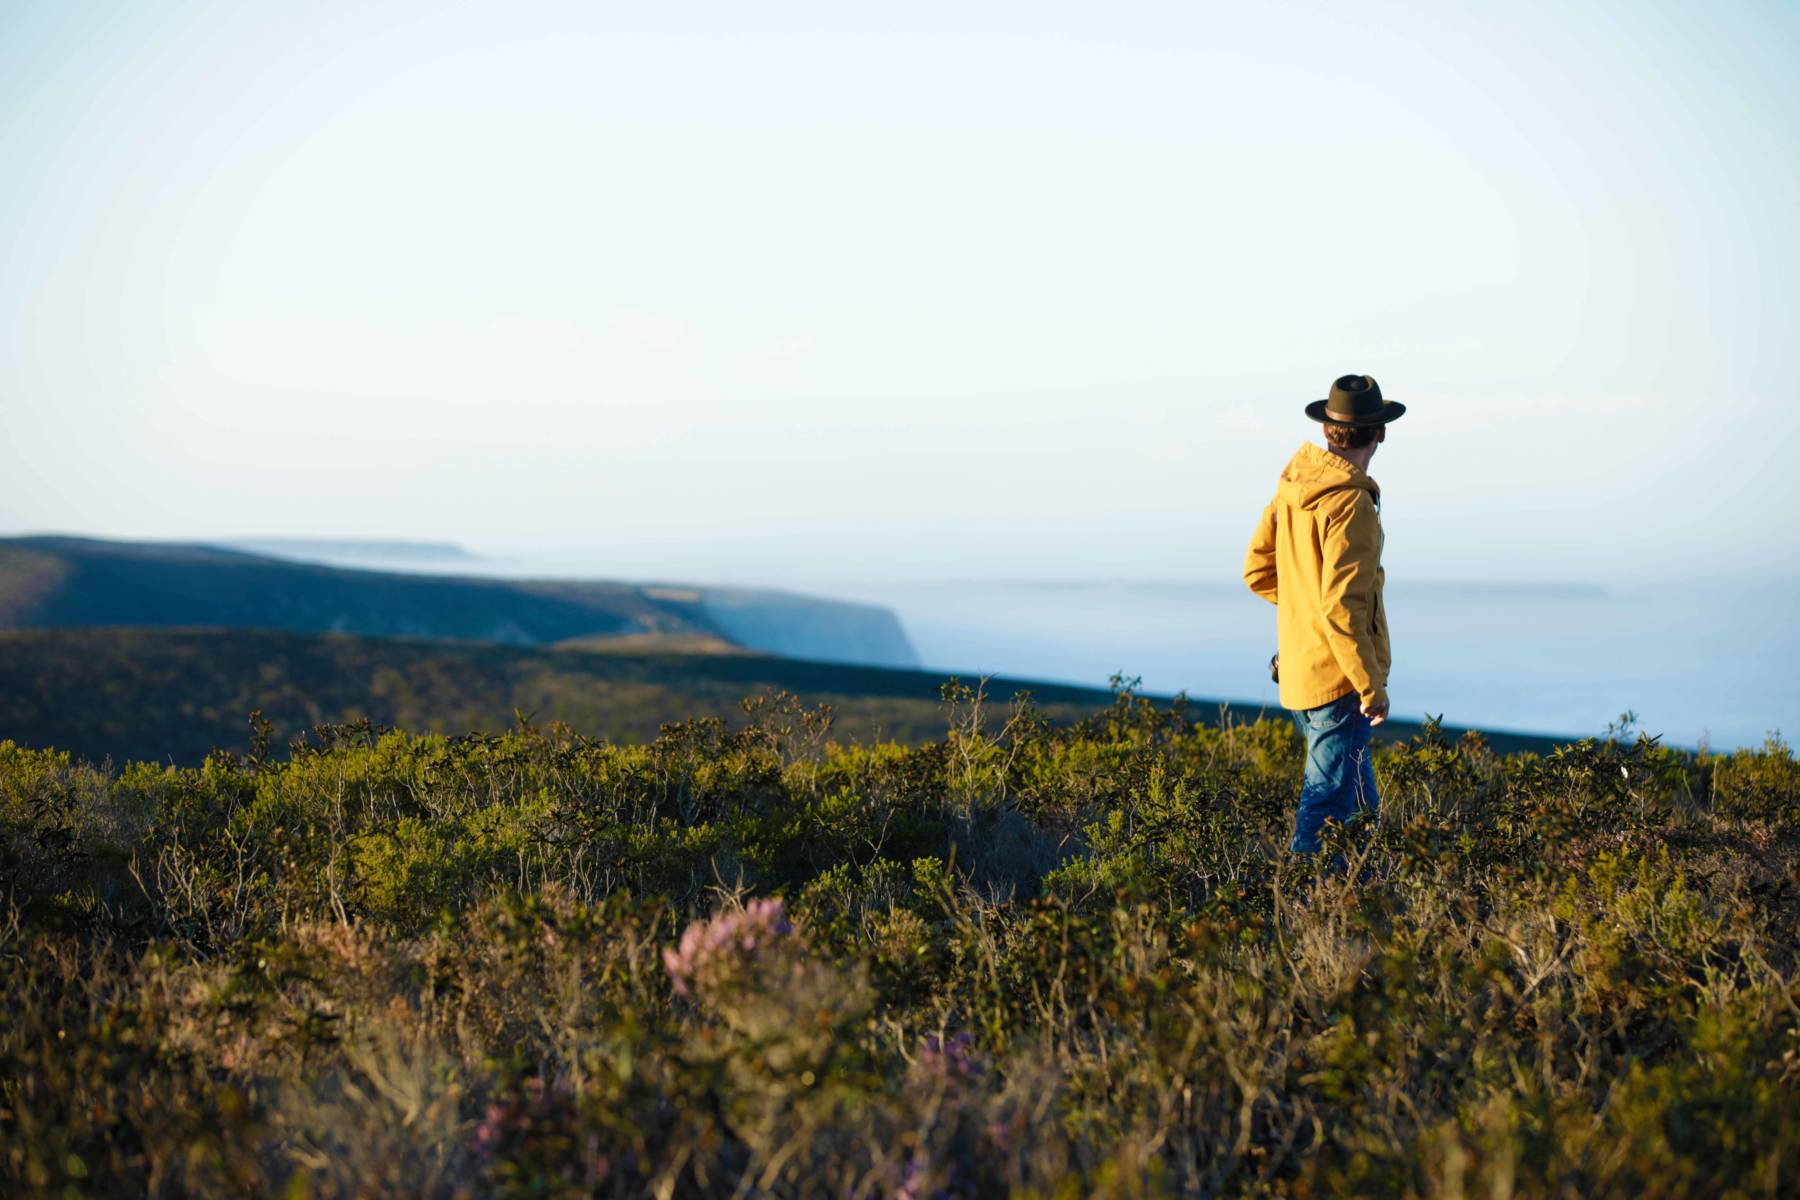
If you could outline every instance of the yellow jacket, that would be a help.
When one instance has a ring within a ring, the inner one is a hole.
[[[1303,445],[1283,470],[1275,497],[1264,511],[1250,542],[1243,575],[1250,589],[1277,606],[1280,702],[1286,709],[1312,709],[1355,691],[1365,708],[1385,704],[1391,653],[1382,597],[1384,574],[1379,562],[1383,539],[1378,513],[1379,487],[1369,475],[1342,457],[1311,443]]]

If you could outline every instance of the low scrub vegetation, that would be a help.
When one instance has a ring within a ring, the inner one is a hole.
[[[828,711],[765,695],[738,725],[697,719],[635,746],[590,741],[557,727],[474,737],[417,736],[359,725],[322,728],[278,755],[266,733],[193,769],[137,764],[106,770],[0,742],[0,1193],[23,1195],[542,1196],[1777,1196],[1800,1187],[1800,767],[1782,742],[1728,755],[1687,754],[1624,735],[1509,758],[1433,730],[1380,750],[1381,820],[1331,837],[1317,862],[1284,854],[1301,767],[1298,738],[1285,722],[1207,726],[1130,693],[1074,726],[1047,723],[1024,697],[991,714],[978,690],[950,684],[945,736],[921,746],[837,742]]]

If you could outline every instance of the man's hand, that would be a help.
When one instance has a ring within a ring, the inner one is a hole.
[[[1382,725],[1387,717],[1389,710],[1389,702],[1384,698],[1379,704],[1372,707],[1366,704],[1361,707],[1362,714],[1369,718],[1372,727]]]

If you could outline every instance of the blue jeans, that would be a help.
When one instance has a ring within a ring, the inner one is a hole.
[[[1328,818],[1346,824],[1357,817],[1375,817],[1379,802],[1369,746],[1371,726],[1356,693],[1352,692],[1324,706],[1291,712],[1306,742],[1305,773],[1290,850],[1297,854],[1314,855],[1319,849],[1319,832]]]

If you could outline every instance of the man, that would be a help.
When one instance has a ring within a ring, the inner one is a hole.
[[[1243,573],[1249,588],[1278,607],[1277,669],[1281,704],[1291,712],[1306,740],[1306,767],[1290,851],[1304,855],[1316,854],[1323,823],[1375,816],[1379,804],[1369,749],[1370,730],[1384,721],[1390,707],[1386,687],[1391,657],[1383,600],[1378,486],[1366,471],[1389,423],[1404,413],[1403,404],[1385,400],[1372,376],[1345,375],[1334,382],[1328,397],[1306,406],[1306,416],[1324,425],[1325,448],[1305,443],[1288,464],[1252,538]]]

